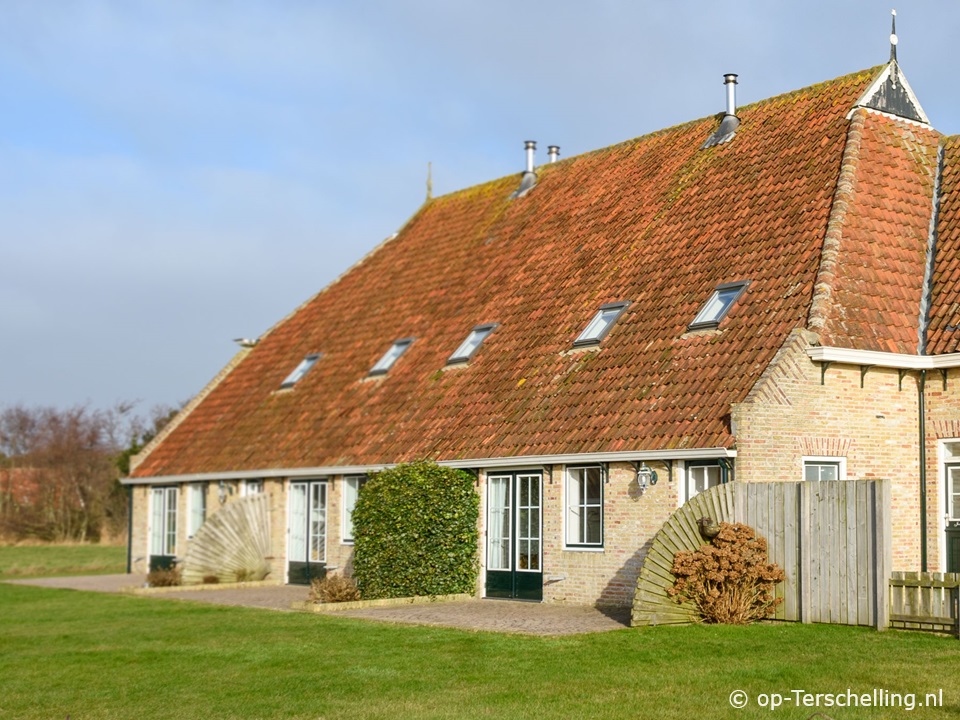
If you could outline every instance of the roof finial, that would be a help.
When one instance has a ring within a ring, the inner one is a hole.
[[[426,185],[426,198],[428,201],[432,199],[432,162],[428,162],[428,171]]]
[[[898,39],[896,32],[896,11],[894,8],[891,12],[892,16],[892,29],[890,37],[891,48],[890,55],[890,62],[897,62],[896,45],[897,47]]]

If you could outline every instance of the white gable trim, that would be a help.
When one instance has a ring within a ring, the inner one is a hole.
[[[867,365],[908,370],[930,370],[954,368],[960,367],[960,353],[955,353],[940,355],[914,355],[833,347],[813,347],[805,349],[808,355],[814,362],[832,362],[855,365]]]

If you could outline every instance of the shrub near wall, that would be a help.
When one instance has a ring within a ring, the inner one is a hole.
[[[422,461],[403,465],[373,475],[360,491],[353,515],[355,547],[354,576],[363,599],[468,593],[474,592],[478,571],[478,529],[479,497],[475,490],[473,477],[463,471],[442,467],[430,462]]]

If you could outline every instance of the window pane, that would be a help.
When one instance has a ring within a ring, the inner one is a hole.
[[[951,508],[951,518],[956,519],[960,519],[960,467],[948,467],[949,492],[951,497],[950,510]]]
[[[373,367],[370,372],[374,374],[380,374],[385,373],[389,370],[399,357],[403,354],[413,341],[409,339],[396,341],[390,348]]]
[[[495,326],[475,328],[470,332],[467,338],[456,350],[450,358],[450,361],[457,360],[464,360],[470,358],[493,330]]]
[[[504,477],[493,477],[488,479],[488,570],[510,570],[510,509],[509,486],[510,478]]]
[[[207,484],[194,484],[189,486],[189,503],[190,507],[188,531],[189,536],[194,536],[203,524],[205,520],[206,510]]]
[[[313,354],[308,356],[298,364],[298,365],[282,383],[280,388],[288,388],[294,385],[306,375],[308,371],[312,368],[319,358],[320,354]]]
[[[715,290],[704,306],[694,319],[692,325],[704,323],[717,323],[725,314],[736,298],[743,290],[745,286],[741,284]]]
[[[595,545],[602,545],[602,495],[603,487],[601,469],[598,467],[568,468],[566,489],[567,543],[578,545],[586,544]]]
[[[166,538],[164,554],[169,555],[176,555],[177,514],[177,499],[178,493],[177,488],[167,488],[166,495]]]
[[[354,540],[352,515],[357,501],[359,490],[365,483],[367,478],[365,476],[345,477],[343,485],[343,500],[344,506],[342,539],[346,542]]]
[[[625,306],[619,306],[600,310],[593,318],[577,339],[576,342],[580,343],[598,340],[603,337],[625,308]]]
[[[835,481],[840,479],[839,473],[840,462],[808,462],[804,464],[804,481]]]
[[[586,486],[586,502],[589,504],[599,504],[601,500],[602,488],[601,472],[600,468],[591,468],[586,471],[587,475]]]
[[[306,560],[306,534],[307,518],[306,514],[307,496],[307,484],[295,483],[290,485],[290,528],[290,559],[297,562],[302,562]]]
[[[151,492],[151,534],[150,553],[156,555],[163,555],[164,519],[165,514],[164,507],[164,488],[154,488]]]
[[[326,502],[326,486],[321,483],[311,484],[310,513],[310,555],[309,560],[313,562],[321,562],[325,560],[325,548],[326,530],[325,526]]]

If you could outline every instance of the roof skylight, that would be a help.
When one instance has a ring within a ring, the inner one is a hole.
[[[688,327],[690,330],[716,327],[726,315],[733,304],[740,296],[749,284],[745,280],[740,282],[728,283],[719,285]]]
[[[479,325],[473,328],[465,340],[448,359],[447,364],[466,363],[474,355],[484,341],[497,326],[497,324],[489,324]]]
[[[304,377],[319,359],[321,357],[321,353],[307,355],[288,376],[281,384],[282,389],[292,387]]]
[[[629,305],[629,302],[620,302],[603,305],[574,343],[574,347],[578,347],[599,344],[608,333],[615,322]]]
[[[382,375],[387,373],[396,361],[409,347],[415,339],[413,337],[396,340],[391,347],[378,361],[370,370],[370,375]]]

